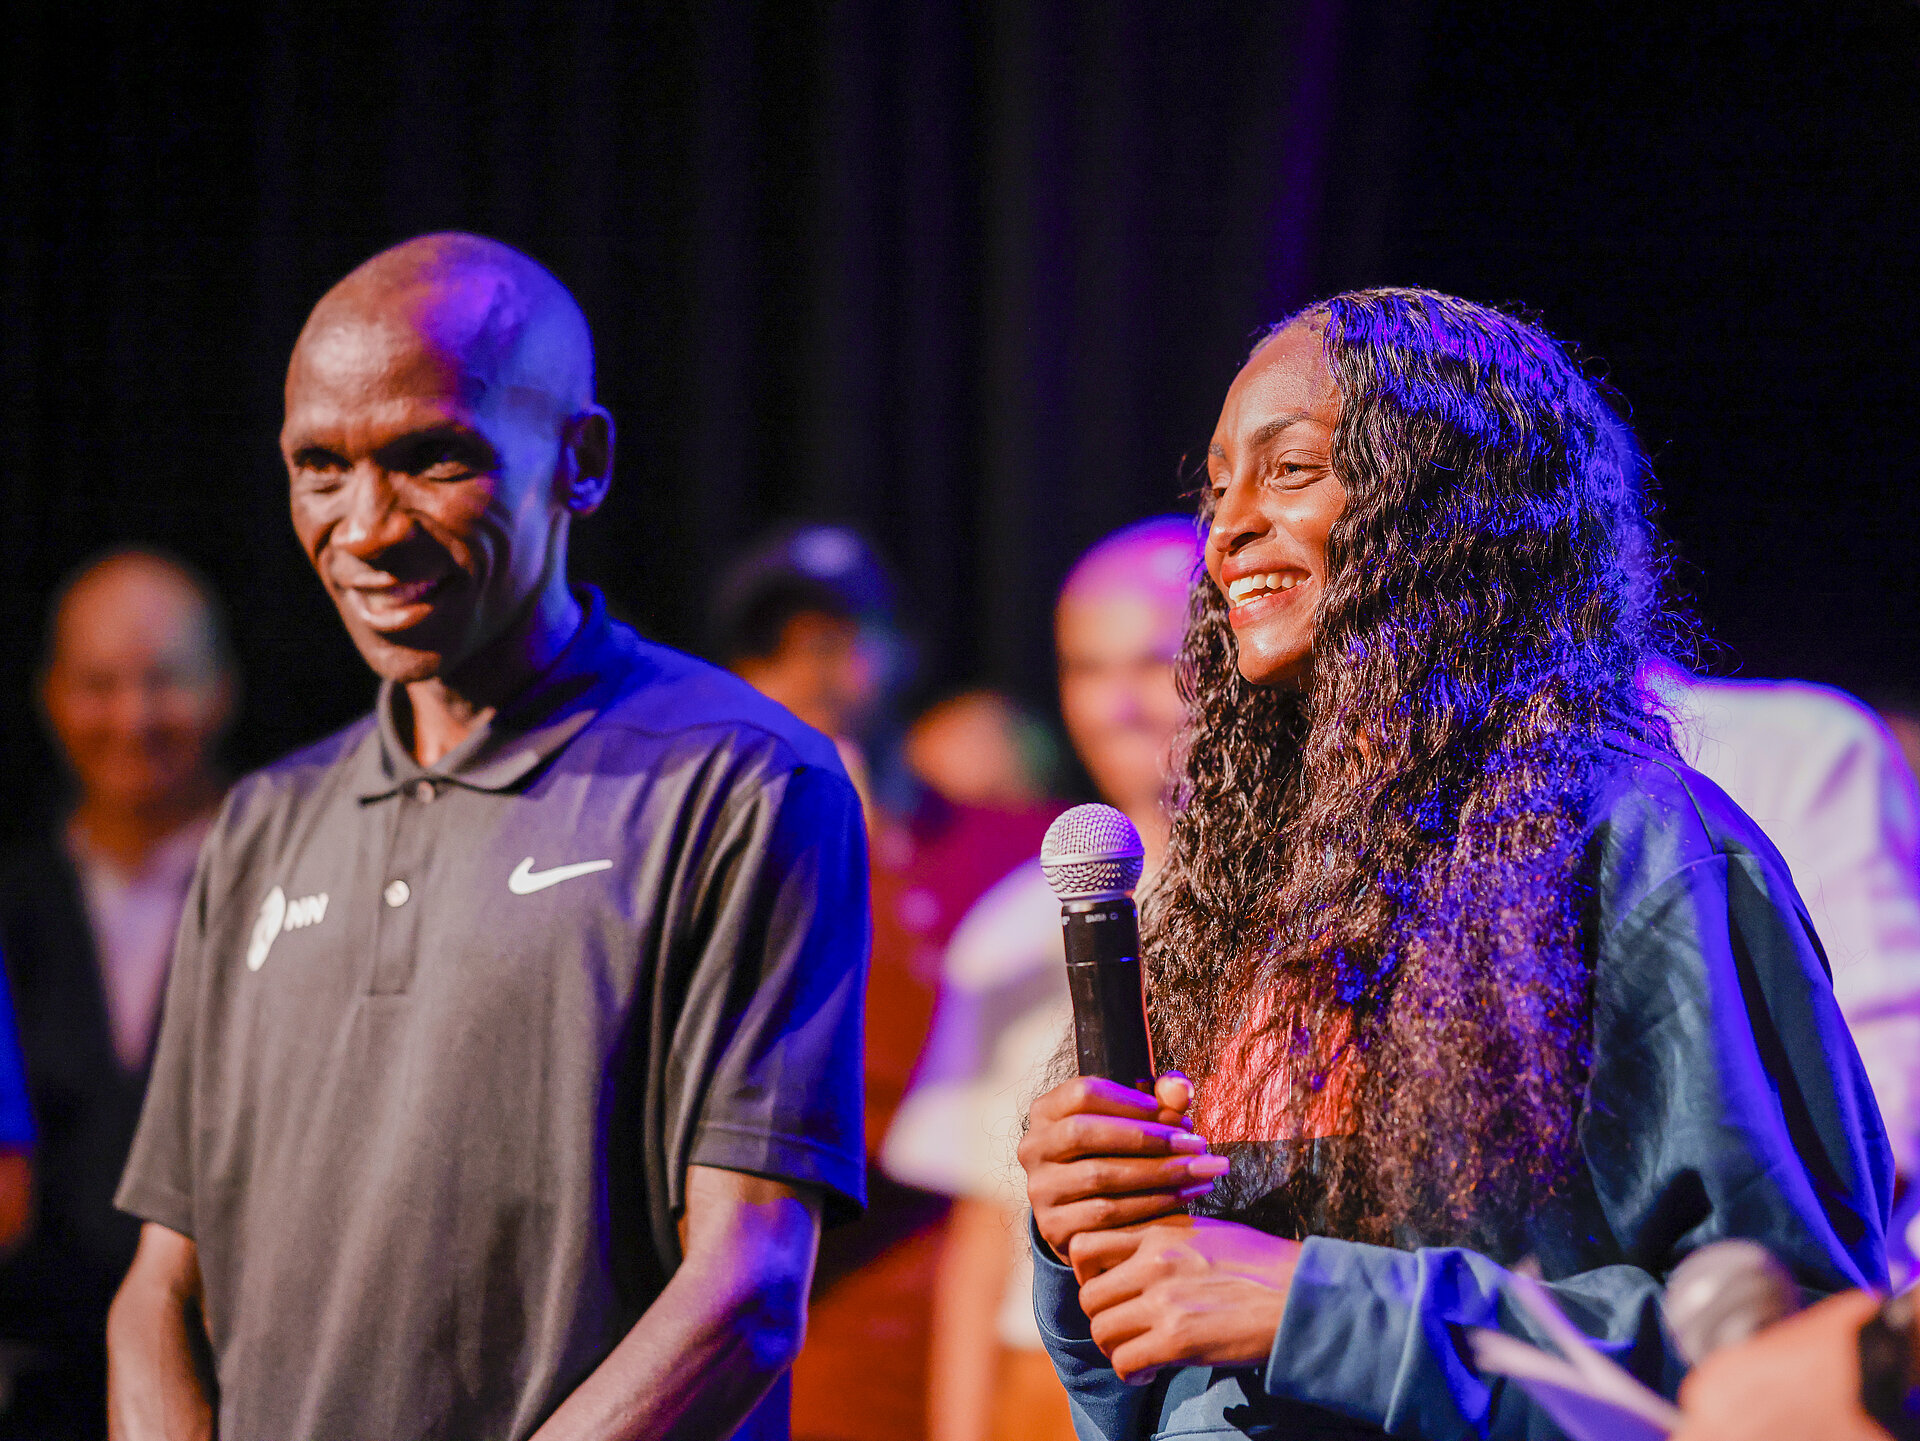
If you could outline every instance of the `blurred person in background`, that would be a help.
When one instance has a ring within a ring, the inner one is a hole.
[[[1874,708],[1904,755],[1911,770],[1920,776],[1920,697],[1907,693],[1893,696],[1874,697]]]
[[[1826,953],[1836,994],[1875,1093],[1897,1165],[1896,1221],[1889,1231],[1889,1260],[1896,1284],[1913,1269],[1915,1179],[1920,1162],[1920,802],[1913,773],[1895,738],[1866,707],[1837,689],[1802,682],[1709,680],[1663,664],[1649,670],[1646,681],[1674,718],[1674,738],[1682,758],[1721,787],[1761,828],[1785,858]]]
[[[905,651],[894,616],[894,587],[886,569],[867,542],[850,528],[828,525],[804,525],[783,529],[753,546],[724,573],[715,595],[710,629],[715,658],[754,687],[833,740],[871,808],[869,733],[906,668]]]
[[[895,773],[885,744],[893,731],[890,701],[904,683],[907,654],[889,573],[871,545],[845,526],[802,525],[781,530],[747,551],[716,587],[712,634],[718,660],[835,740],[852,773],[883,777],[866,791],[872,847],[873,946],[866,1003],[866,1137],[869,1155],[876,1154],[925,1045],[942,956],[953,928],[979,895],[1037,847],[1053,812],[1049,807],[956,804],[929,785],[885,779]],[[793,1434],[797,1441],[916,1441],[926,1434],[927,1362],[932,1290],[948,1205],[946,1196],[891,1180],[870,1165],[868,1210],[860,1220],[823,1237],[803,1350],[793,1369]]]
[[[1920,693],[1896,691],[1872,695],[1873,706],[1901,749],[1911,769],[1920,775]]]
[[[1911,772],[1920,775],[1920,694],[1912,691],[1895,691],[1874,696],[1873,705],[1904,757]],[[1893,1233],[1898,1252],[1894,1258],[1895,1264],[1903,1267],[1908,1281],[1920,1280],[1920,1188],[1910,1155]]]
[[[1896,1209],[1888,1234],[1889,1267],[1896,1285],[1911,1274],[1920,1239],[1914,1180],[1920,1173],[1920,799],[1913,770],[1893,731],[1860,701],[1832,687],[1794,681],[1732,681],[1693,675],[1667,659],[1648,664],[1640,680],[1672,719],[1672,737],[1681,759],[1719,786],[1764,832],[1784,858],[1825,952],[1835,994],[1873,1088],[1896,1164]],[[1651,467],[1629,428],[1617,423],[1610,434],[1625,470],[1643,492],[1651,486]]]
[[[908,728],[904,749],[906,763],[915,776],[955,804],[1020,809],[1043,805],[1054,792],[1059,758],[1057,744],[1047,726],[1009,697],[991,689],[968,689],[940,700],[923,711]]]
[[[20,1239],[28,1226],[32,1205],[32,1153],[34,1134],[24,1060],[20,1052],[8,988],[0,985],[0,1257],[4,1257]],[[4,1408],[10,1383],[0,1375],[0,1408]]]
[[[234,708],[237,683],[218,602],[205,581],[177,560],[131,548],[88,563],[54,596],[39,700],[78,792],[71,812],[0,864],[0,939],[15,996],[32,1102],[39,1121],[36,1215],[29,1241],[0,1271],[0,1333],[14,1362],[13,1400],[0,1415],[0,1436],[98,1437],[105,1432],[105,1324],[108,1305],[134,1254],[140,1225],[111,1204],[143,1098],[175,934],[199,851],[225,787],[215,755]]]
[[[953,936],[926,1061],[888,1136],[881,1164],[898,1178],[955,1196],[935,1294],[930,1408],[932,1441],[1042,1441],[1073,1436],[1067,1403],[1034,1321],[1023,1190],[1014,1153],[1023,1114],[1070,1021],[1059,903],[1030,857],[978,902]],[[1143,837],[1148,878],[1158,865],[1169,831],[1164,799],[1170,751],[1184,714],[1173,679],[1201,545],[1192,519],[1169,516],[1128,527],[1097,544],[1074,567],[1063,586],[1055,616],[1060,702],[1070,741],[1103,799],[1125,811]]]
[[[0,1260],[4,1260],[24,1234],[31,1218],[33,1195],[32,1152],[34,1130],[24,1060],[20,1052],[8,986],[0,985]],[[32,1434],[7,1420],[4,1414],[12,1409],[12,1380],[16,1347],[0,1341],[0,1435],[21,1436]]]

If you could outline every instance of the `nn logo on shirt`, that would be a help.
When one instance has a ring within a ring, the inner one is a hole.
[[[275,885],[264,899],[252,932],[246,960],[249,970],[256,971],[263,965],[274,942],[283,931],[302,929],[320,923],[324,918],[329,898],[327,892],[288,901],[282,888]]]

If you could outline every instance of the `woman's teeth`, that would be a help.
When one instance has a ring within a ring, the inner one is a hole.
[[[1303,577],[1295,573],[1279,573],[1275,572],[1245,576],[1230,583],[1226,589],[1230,604],[1237,606],[1266,590],[1289,590],[1295,587]]]

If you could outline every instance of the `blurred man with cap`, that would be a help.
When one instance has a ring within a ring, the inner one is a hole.
[[[83,566],[53,597],[40,695],[43,711],[78,792],[75,804],[58,824],[13,852],[0,869],[0,937],[16,999],[33,1103],[40,1119],[36,1224],[25,1248],[0,1269],[0,1338],[11,1345],[15,1371],[12,1401],[0,1409],[0,1435],[97,1437],[105,1430],[105,1325],[108,1305],[135,1252],[139,1223],[115,1210],[112,1199],[140,1111],[174,939],[198,853],[224,790],[215,752],[233,710],[237,685],[218,601],[205,581],[179,561],[149,550],[127,548]]]
[[[713,636],[720,658],[736,673],[835,739],[853,775],[867,775],[868,741],[891,742],[887,698],[903,684],[906,654],[891,575],[871,545],[853,529],[840,525],[802,524],[777,531],[744,553],[715,589]],[[1034,854],[1053,810],[1040,804],[1007,808],[956,804],[904,774],[882,750],[879,787],[869,788],[874,935],[865,1024],[866,1138],[876,1152],[920,1058],[932,1013],[940,962],[949,934],[977,897],[1019,859]],[[806,1343],[793,1372],[795,1441],[920,1441],[924,1434],[931,1296],[948,1198],[886,1178],[871,1166],[868,1215],[823,1240]]]
[[[894,586],[885,566],[863,536],[842,525],[809,524],[784,528],[761,540],[728,568],[715,592],[710,622],[711,644],[717,659],[755,688],[834,741],[864,797],[870,802],[866,740],[889,692],[901,680],[906,658],[894,612]]]

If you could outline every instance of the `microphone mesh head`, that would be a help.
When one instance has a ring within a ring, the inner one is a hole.
[[[1683,1359],[1694,1365],[1724,1346],[1741,1341],[1798,1310],[1800,1290],[1789,1272],[1766,1248],[1751,1240],[1735,1239],[1712,1243],[1688,1255],[1670,1274],[1661,1300],[1668,1328]]]
[[[1119,810],[1103,804],[1084,804],[1066,811],[1051,824],[1041,846],[1041,865],[1049,886],[1062,901],[1130,895],[1141,878],[1144,854],[1141,839],[1131,822]]]

